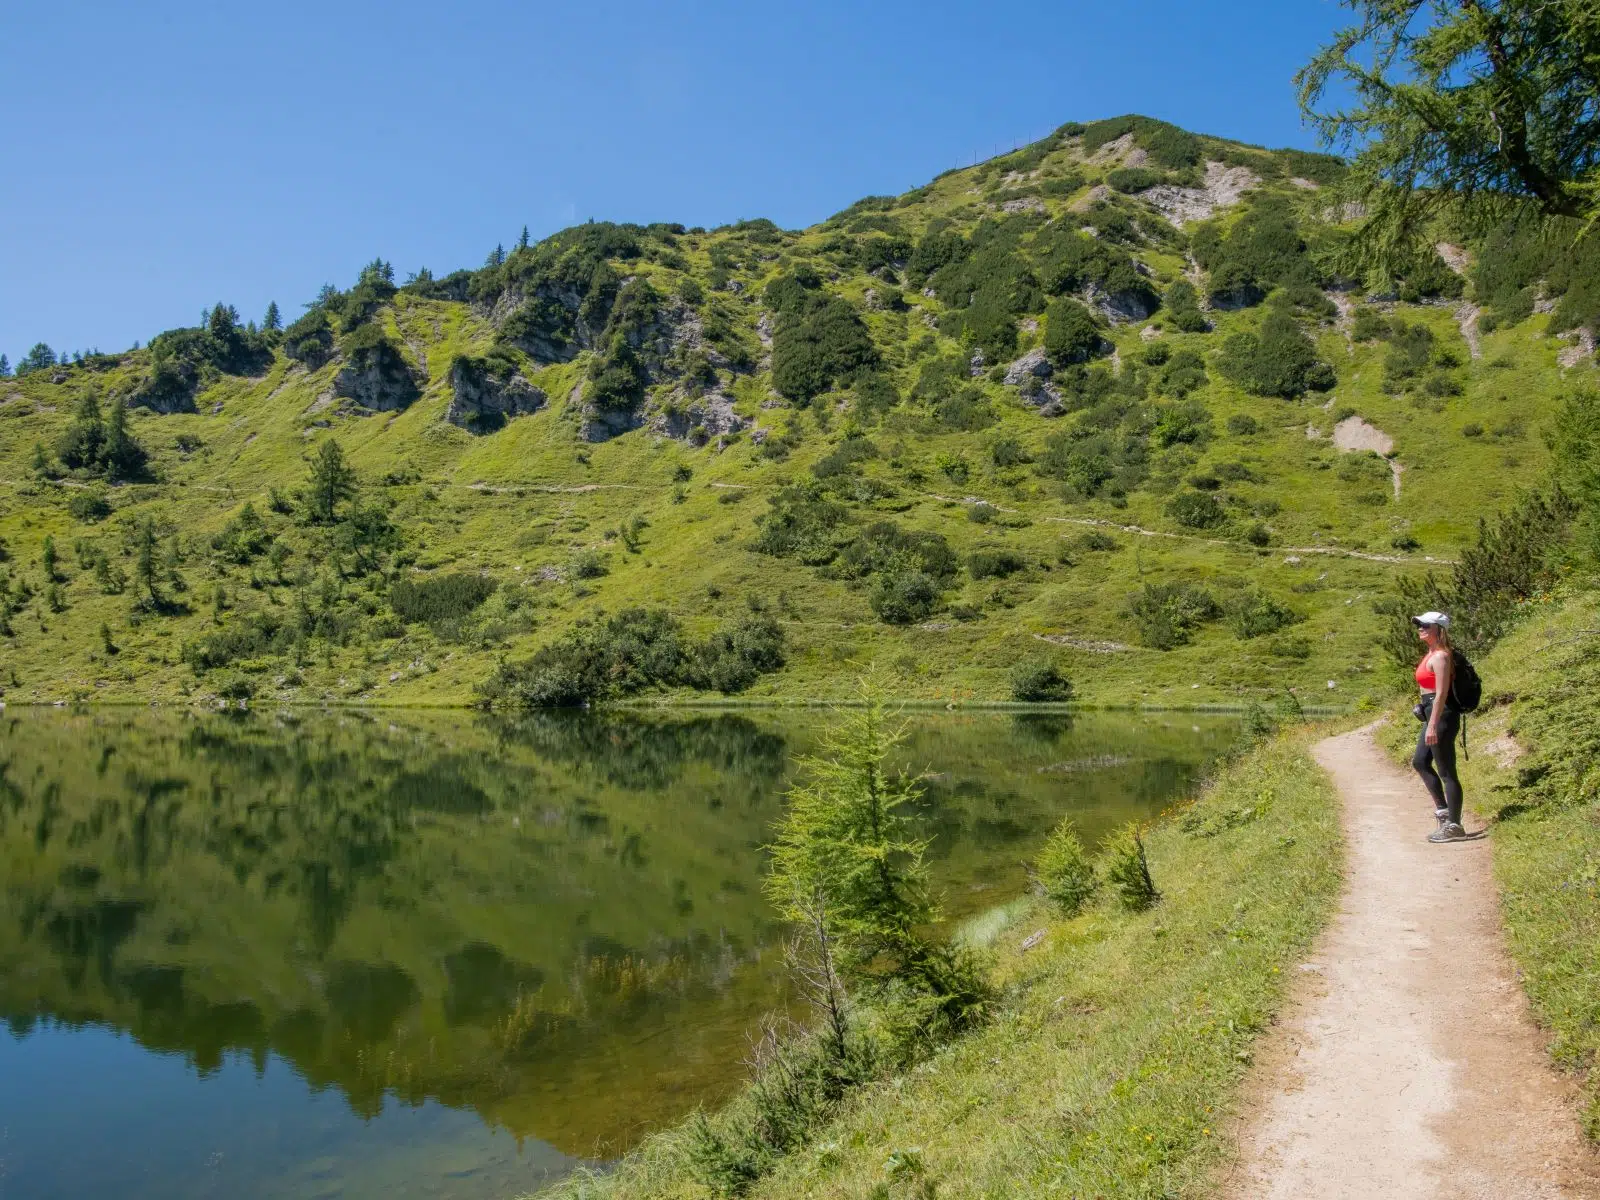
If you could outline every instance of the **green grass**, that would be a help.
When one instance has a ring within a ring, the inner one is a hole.
[[[230,601],[220,622],[293,607],[294,586],[212,561],[208,540],[247,499],[291,548],[289,576],[309,561],[309,535],[290,517],[267,513],[269,488],[290,492],[305,479],[305,455],[320,437],[336,437],[365,485],[403,527],[410,569],[489,572],[502,583],[482,635],[452,640],[422,626],[386,627],[383,588],[352,585],[361,618],[345,644],[314,644],[300,662],[269,655],[240,664],[261,701],[464,704],[501,655],[524,657],[580,620],[635,604],[667,606],[699,637],[758,602],[781,619],[790,641],[789,666],[746,694],[755,701],[840,697],[860,664],[877,660],[908,700],[1004,700],[1012,666],[1028,658],[1052,657],[1088,703],[1238,704],[1288,685],[1335,703],[1389,695],[1389,669],[1369,651],[1382,619],[1372,609],[1398,573],[1422,570],[1469,540],[1476,521],[1538,478],[1547,457],[1537,432],[1565,382],[1539,317],[1485,336],[1483,358],[1471,361],[1449,308],[1397,305],[1461,358],[1462,395],[1424,406],[1383,390],[1383,343],[1349,345],[1332,324],[1311,331],[1341,379],[1334,393],[1292,402],[1246,395],[1219,377],[1214,360],[1224,338],[1259,322],[1261,310],[1213,313],[1214,333],[1159,335],[1209,356],[1212,381],[1196,394],[1210,410],[1213,434],[1204,444],[1151,447],[1150,476],[1125,499],[1072,500],[1026,465],[995,467],[988,449],[1007,436],[1037,457],[1047,437],[1077,418],[1046,419],[986,375],[975,379],[999,419],[979,433],[943,431],[909,400],[883,416],[855,413],[849,393],[828,393],[802,411],[774,394],[766,368],[719,377],[752,431],[699,448],[644,428],[591,447],[580,441],[572,393],[585,377],[588,356],[529,372],[550,403],[481,438],[445,422],[452,358],[489,350],[495,330],[482,310],[401,293],[373,319],[426,372],[420,399],[400,413],[362,413],[326,399],[338,361],[309,374],[279,355],[260,379],[222,377],[200,391],[195,414],[132,413],[133,432],[151,450],[159,482],[113,487],[109,520],[85,525],[67,511],[75,487],[31,478],[32,446],[55,441],[82,390],[125,391],[145,368],[147,351],[132,352],[108,372],[79,368],[0,381],[0,532],[13,556],[0,573],[29,580],[38,596],[13,620],[0,677],[7,701],[208,699],[219,684],[182,663],[181,645],[214,629],[211,593],[221,583]],[[881,495],[848,503],[859,522],[885,518],[945,535],[963,562],[973,549],[1010,549],[1029,565],[1004,580],[958,577],[942,609],[921,625],[890,627],[874,619],[867,588],[749,549],[757,520],[778,488],[804,478],[858,419],[883,453],[862,467]],[[1128,596],[1147,583],[1200,582],[1225,597],[1249,585],[1263,586],[1307,617],[1282,636],[1240,640],[1218,621],[1174,651],[1142,649],[1127,610]],[[148,517],[180,536],[191,613],[130,624],[128,597],[103,594],[69,551],[83,537],[119,560],[131,524]],[[965,353],[936,327],[943,305],[905,285],[908,311],[870,310],[866,294],[884,281],[843,266],[829,289],[858,304],[899,393],[909,394],[927,357]],[[739,293],[704,291],[749,347],[758,347],[764,284],[799,259],[828,265],[828,223],[739,254]],[[995,209],[982,192],[1010,168],[1002,161],[943,176],[891,214],[915,238],[936,218],[967,231]],[[1405,470],[1403,494],[1341,478],[1326,433],[1346,407],[1389,432]],[[1219,531],[1185,531],[1167,516],[1168,499],[1190,479],[1230,471],[1221,492],[1266,515],[1270,546],[1249,545],[1243,514]],[[1109,164],[1086,164],[1072,140],[1027,158],[1041,181],[1076,171],[1085,178],[1077,192],[1035,197],[1051,217],[1068,217]],[[705,284],[712,250],[743,243],[729,230],[681,236],[678,248],[689,275]],[[37,560],[46,534],[62,548],[64,612],[47,605]],[[1108,332],[1123,362],[1135,361],[1166,314],[1114,327]],[[1172,245],[1153,243],[1137,252],[1163,288],[1187,265]],[[1137,525],[1106,552],[1070,548],[1089,528]],[[670,296],[682,272],[642,257],[626,265]],[[603,555],[609,573],[593,580],[550,579],[586,553]],[[786,460],[762,455],[753,431],[799,439]],[[634,515],[649,520],[633,549],[618,534]],[[972,496],[992,503],[997,520],[969,520]],[[1236,436],[1225,422],[1243,413],[1261,430]],[[1023,321],[1019,354],[1043,339]],[[940,468],[960,457],[969,467],[959,482]],[[105,623],[119,650],[108,654],[98,632]],[[1301,195],[1281,179],[1268,188]]]
[[[949,1045],[906,1075],[864,1088],[833,1122],[750,1193],[762,1197],[938,1196],[952,1198],[1020,1195],[1208,1196],[1227,1149],[1224,1136],[1254,1041],[1283,999],[1285,975],[1325,922],[1339,890],[1341,851],[1332,785],[1307,754],[1308,734],[1279,737],[1223,771],[1194,805],[1148,834],[1152,873],[1165,898],[1146,914],[1130,915],[1103,899],[1081,916],[1063,921],[1040,901],[1020,900],[969,926],[990,945],[1003,1000],[992,1024]],[[658,1135],[606,1177],[572,1179],[551,1194],[564,1197],[698,1197],[706,1194],[688,1175],[683,1160],[688,1134],[682,1128]]]
[[[1583,1123],[1590,1137],[1600,1140],[1600,924],[1600,776],[1595,755],[1600,744],[1600,599],[1591,589],[1539,602],[1523,623],[1478,664],[1486,688],[1482,715],[1469,718],[1470,761],[1459,764],[1468,806],[1491,821],[1495,871],[1508,943],[1555,1064],[1584,1080]],[[1397,717],[1384,737],[1397,758],[1409,758],[1416,727],[1408,715]]]

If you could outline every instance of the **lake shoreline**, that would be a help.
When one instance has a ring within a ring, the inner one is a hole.
[[[993,982],[1005,1000],[987,1025],[935,1051],[909,1072],[865,1085],[809,1143],[790,1152],[749,1194],[779,1200],[811,1195],[863,1195],[884,1184],[886,1169],[912,1147],[916,1180],[942,1195],[974,1196],[1016,1191],[1085,1194],[1209,1194],[1226,1163],[1227,1131],[1256,1038],[1284,1002],[1286,978],[1333,912],[1342,879],[1342,845],[1332,784],[1308,754],[1312,729],[1304,727],[1272,738],[1218,770],[1193,799],[1171,805],[1145,835],[1153,875],[1165,898],[1147,913],[1128,913],[1105,896],[1079,917],[1063,918],[1040,899],[1026,895],[993,905],[964,924],[990,946]],[[580,1175],[538,1195],[545,1200],[703,1196],[690,1168],[691,1129],[679,1126],[663,1130],[602,1176]]]

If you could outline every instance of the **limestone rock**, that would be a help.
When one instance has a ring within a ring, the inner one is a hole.
[[[482,434],[501,428],[510,418],[534,412],[546,405],[547,398],[544,392],[532,384],[519,372],[498,374],[483,360],[460,356],[453,362],[450,375],[452,399],[445,416],[448,421],[473,433]]]

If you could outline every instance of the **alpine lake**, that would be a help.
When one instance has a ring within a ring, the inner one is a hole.
[[[623,1153],[647,1133],[727,1096],[743,1081],[750,1035],[765,1014],[794,1007],[784,968],[785,931],[762,892],[766,853],[799,757],[814,751],[830,716],[811,711],[553,713],[509,720],[466,712],[69,710],[12,709],[0,715],[0,1200],[374,1197],[512,1198]],[[1180,713],[906,713],[900,764],[927,776],[915,817],[948,923],[971,921],[1025,894],[1026,861],[1065,814],[1091,846],[1121,821],[1157,816],[1238,736],[1237,719]]]

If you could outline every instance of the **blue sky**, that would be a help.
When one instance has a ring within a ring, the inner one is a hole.
[[[1,30],[0,108],[9,152],[0,174],[0,349],[14,361],[36,340],[67,349],[123,349],[224,300],[256,318],[274,298],[291,319],[326,281],[345,287],[374,255],[392,260],[398,273],[473,266],[527,225],[535,238],[588,218],[712,225],[762,215],[790,228],[815,222],[865,194],[902,192],[946,169],[1038,137],[1065,121],[1141,111],[1201,131],[1272,146],[1316,146],[1298,118],[1290,76],[1346,14],[1330,0],[1246,0],[1209,4],[1163,0],[1062,0],[1037,6],[916,2],[666,5],[617,0],[578,4],[332,0],[253,5],[156,1],[139,5],[58,1],[11,7]]]

